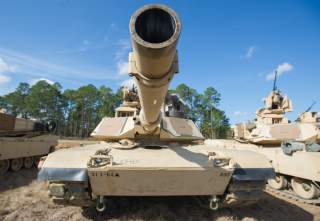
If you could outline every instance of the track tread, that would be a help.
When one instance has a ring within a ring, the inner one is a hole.
[[[292,191],[288,190],[277,190],[267,186],[266,189],[268,191],[275,194],[283,197],[288,198],[295,201],[302,203],[314,205],[320,205],[320,198],[308,200],[309,199],[303,199],[296,195]]]

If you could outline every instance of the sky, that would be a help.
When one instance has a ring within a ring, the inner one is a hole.
[[[224,110],[232,123],[249,120],[255,118],[255,111],[263,105],[262,100],[273,87],[272,74],[276,69],[279,73],[278,88],[292,100],[294,111],[287,115],[292,121],[314,101],[318,102],[314,107],[314,111],[320,111],[320,91],[318,86],[320,81],[320,1],[272,0],[257,0],[253,1],[235,0],[188,1],[176,0],[174,1],[157,1],[171,7],[177,12],[182,23],[182,31],[178,46],[179,56],[179,72],[170,84],[172,88],[183,82],[200,92],[211,85],[221,93],[222,101],[219,107]],[[11,0],[0,0],[0,96],[13,91],[21,81],[32,84],[40,80],[60,83],[64,89],[70,88],[74,89],[86,84],[93,84],[97,87],[105,85],[114,89],[127,82],[128,54],[132,50],[128,26],[131,14],[140,7],[154,1],[56,0],[29,0],[25,1]]]

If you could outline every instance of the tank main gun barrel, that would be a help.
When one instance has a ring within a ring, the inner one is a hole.
[[[178,72],[178,58],[176,48],[181,29],[181,24],[179,18],[175,12],[167,6],[156,4],[151,4],[138,9],[132,16],[130,22],[130,31],[133,51],[129,56],[129,74],[134,77],[136,83],[138,88],[138,93],[141,105],[141,109],[139,117],[140,122],[145,132],[150,133],[154,132],[161,120],[160,114],[160,110],[165,98],[169,84],[174,74]]]

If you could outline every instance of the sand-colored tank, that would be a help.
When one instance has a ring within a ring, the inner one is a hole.
[[[301,113],[295,122],[302,124],[306,124],[311,125],[309,124],[313,125],[312,127],[312,131],[316,130],[317,136],[314,136],[316,137],[309,140],[317,143],[320,144],[320,117],[318,114],[318,112],[314,112],[310,111],[312,104],[305,112]],[[313,131],[312,133],[314,133]]]
[[[286,112],[292,111],[292,102],[281,94],[279,90],[273,90],[265,100],[265,108],[259,109],[256,113],[256,118],[253,122],[236,124],[234,128],[234,136],[237,141],[244,143],[260,144],[260,148],[253,148],[258,152],[263,154],[270,159],[277,175],[275,179],[271,179],[267,182],[274,192],[285,195],[292,198],[309,203],[320,204],[320,146],[317,144],[320,140],[319,118],[316,112],[310,112],[310,108],[301,114],[295,122],[289,122],[285,115]]]
[[[257,110],[256,113],[256,120],[249,122],[236,124],[234,127],[234,137],[237,139],[263,145],[280,145],[283,141],[290,140],[305,142],[315,142],[319,141],[320,136],[319,123],[319,119],[316,112],[303,112],[296,122],[289,122],[285,115],[288,112],[292,112],[292,101],[287,97],[283,96],[279,90],[273,90],[265,99],[265,107]]]
[[[49,128],[44,124],[36,121],[14,117],[10,115],[0,112],[0,175],[5,173],[10,169],[13,171],[19,171],[22,167],[26,168],[30,168],[35,165],[36,165],[40,158],[41,157],[47,155],[57,143],[58,136],[53,136],[48,134]]]
[[[136,81],[137,91],[125,89],[123,104],[117,109],[115,117],[105,117],[91,134],[94,138],[102,140],[99,144],[61,150],[54,152],[47,157],[38,175],[39,180],[49,180],[49,193],[55,203],[66,203],[83,206],[96,202],[97,211],[105,211],[107,197],[118,196],[208,196],[208,205],[213,209],[238,203],[255,201],[263,196],[262,190],[267,179],[274,175],[274,171],[266,158],[262,155],[252,151],[236,149],[232,150],[204,143],[204,139],[197,127],[191,120],[183,118],[181,111],[182,105],[176,95],[167,96],[168,86],[173,77],[178,71],[178,56],[176,48],[181,29],[181,23],[176,13],[168,7],[163,5],[153,4],[142,7],[133,14],[130,21],[130,29],[133,51],[129,56],[129,74]]]

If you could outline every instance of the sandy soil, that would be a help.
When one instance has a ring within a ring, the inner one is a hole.
[[[134,198],[117,198],[109,201],[109,210],[107,213],[100,215],[96,213],[94,208],[89,208],[85,209],[69,206],[58,206],[53,204],[47,196],[46,187],[45,183],[36,181],[37,169],[25,170],[15,173],[9,173],[0,178],[0,220],[6,221],[23,220],[122,220],[217,220],[221,221],[230,220],[301,220],[305,221],[310,220],[320,220],[320,207],[296,203],[283,200],[266,194],[266,198],[253,205],[237,208],[230,208],[217,211],[211,211],[200,206],[195,198],[187,197],[176,197],[172,198],[168,197]]]

